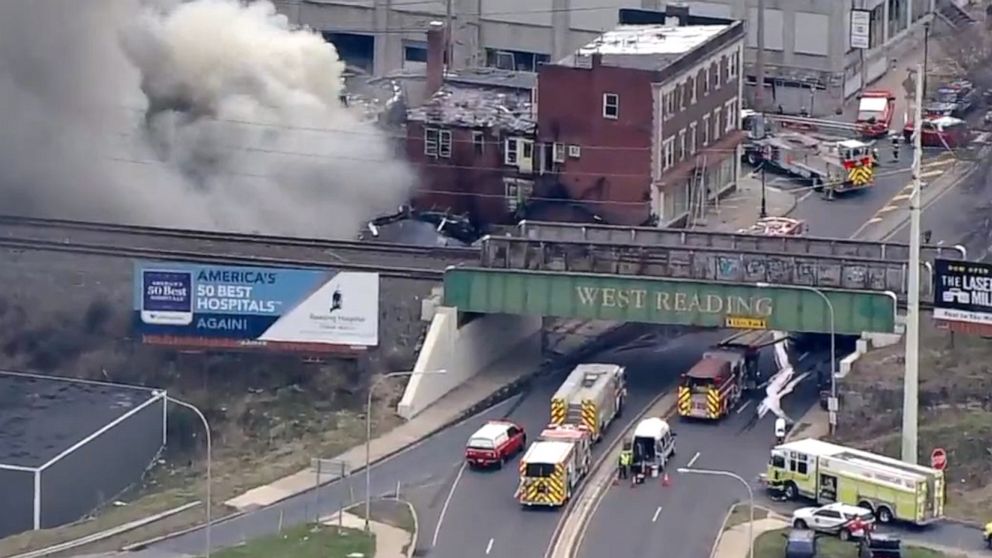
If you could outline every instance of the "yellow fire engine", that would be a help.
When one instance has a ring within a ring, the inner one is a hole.
[[[548,506],[555,507],[564,505],[571,497],[575,488],[589,471],[591,459],[591,436],[587,429],[570,425],[550,425],[529,448],[520,462],[520,480],[515,496],[523,506]]]
[[[551,423],[559,425],[569,424],[582,425],[588,429],[595,441],[601,439],[604,430],[621,412],[627,394],[624,367],[613,364],[579,364],[569,375],[553,396],[551,403]]]

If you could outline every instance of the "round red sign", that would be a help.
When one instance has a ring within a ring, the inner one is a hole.
[[[935,469],[941,470],[945,469],[947,462],[947,456],[945,450],[941,448],[937,448],[932,451],[931,456],[931,466]]]

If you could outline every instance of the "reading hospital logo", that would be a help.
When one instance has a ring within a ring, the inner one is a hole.
[[[330,308],[329,313],[333,313],[334,311],[339,310],[343,308],[343,297],[340,289],[336,289],[333,294],[331,298],[331,304]]]

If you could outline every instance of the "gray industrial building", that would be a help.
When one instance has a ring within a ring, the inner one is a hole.
[[[25,531],[55,527],[81,519],[139,481],[164,447],[166,438],[166,393],[160,391],[53,377],[0,371],[0,493],[4,498],[0,522],[0,538]]]
[[[443,0],[276,0],[277,7],[294,23],[306,25],[321,32],[337,46],[347,61],[380,75],[402,68],[421,68],[426,60],[426,31],[429,21],[450,18],[452,30],[451,67],[457,68],[485,65],[532,72],[537,64],[560,59],[615,25],[618,8],[662,9],[667,3],[661,0]],[[772,101],[788,112],[808,111],[814,114],[832,113],[861,87],[863,78],[870,83],[885,73],[890,65],[892,47],[927,20],[936,3],[949,0],[766,0],[765,29],[767,75]],[[756,54],[757,0],[707,0],[676,3],[689,6],[691,14],[748,20],[746,62],[752,69]],[[850,14],[853,9],[871,10],[870,48],[863,52],[850,48]]]

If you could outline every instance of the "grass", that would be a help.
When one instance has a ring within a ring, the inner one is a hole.
[[[388,499],[381,499],[371,501],[370,506],[369,520],[395,527],[413,534],[415,530],[415,522],[409,505],[402,500]],[[365,515],[365,504],[359,504],[345,510],[349,513],[364,519]]]
[[[789,530],[783,529],[765,532],[755,539],[755,558],[781,558],[784,554],[786,540],[785,536]],[[834,537],[824,535],[818,538],[818,558],[858,558],[857,545],[851,542],[843,542]],[[903,558],[961,558],[960,555],[945,553],[930,549],[911,546],[904,546],[902,554]]]
[[[733,527],[747,523],[750,519],[750,507],[746,504],[736,504],[732,509],[725,525],[725,530],[729,529]],[[767,509],[756,506],[754,510],[754,520],[757,521],[767,518],[769,514]]]
[[[936,447],[943,447],[948,454],[946,514],[951,517],[985,523],[992,514],[992,400],[988,394],[992,392],[992,341],[980,337],[949,333],[935,328],[931,320],[921,320],[919,449],[921,463],[929,463],[929,453]],[[852,374],[844,379],[837,440],[844,444],[899,458],[902,396],[902,344],[872,351],[858,361]]]
[[[286,530],[283,534],[257,539],[240,546],[227,549],[212,555],[216,558],[357,558],[361,557],[372,558],[374,554],[375,540],[361,530],[311,524]]]

